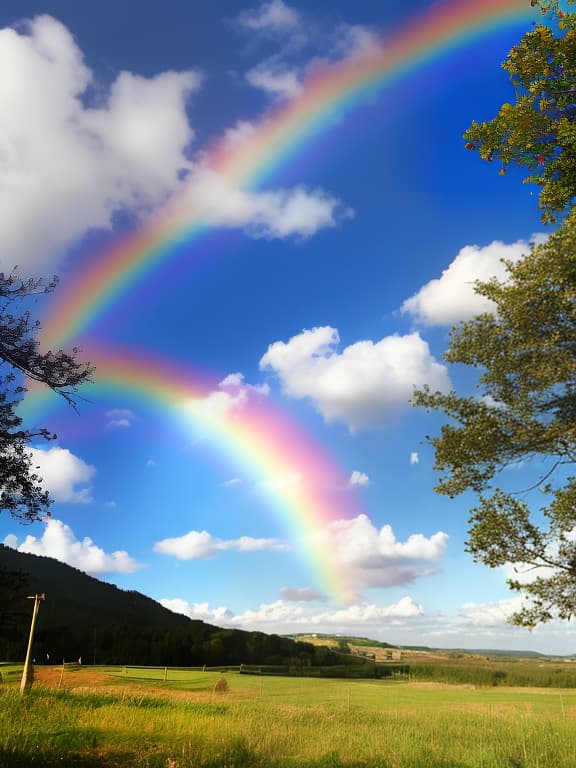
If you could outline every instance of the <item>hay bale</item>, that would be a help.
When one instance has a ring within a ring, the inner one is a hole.
[[[227,679],[221,676],[215,683],[213,689],[215,693],[226,693],[229,691],[229,687]]]

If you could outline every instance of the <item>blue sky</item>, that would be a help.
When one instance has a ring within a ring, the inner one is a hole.
[[[123,588],[140,590],[174,609],[216,624],[274,632],[351,632],[392,642],[467,647],[508,647],[572,653],[572,628],[558,624],[529,633],[504,624],[513,598],[505,585],[506,573],[474,564],[464,550],[470,496],[451,500],[434,494],[433,454],[424,437],[438,430],[442,419],[410,409],[413,386],[471,388],[473,377],[442,362],[450,325],[481,310],[469,288],[472,280],[499,272],[501,257],[517,259],[544,230],[536,210],[536,197],[513,170],[505,176],[464,148],[461,135],[473,119],[489,119],[513,93],[499,62],[528,25],[515,24],[469,44],[360,105],[244,199],[200,174],[195,189],[213,216],[211,235],[185,246],[123,295],[74,342],[148,351],[194,371],[209,372],[216,383],[206,407],[235,408],[237,391],[253,392],[296,422],[340,467],[361,513],[327,533],[325,557],[349,579],[354,598],[337,606],[319,583],[318,570],[303,553],[307,541],[265,485],[291,481],[248,472],[238,451],[208,437],[168,408],[117,388],[89,390],[78,416],[57,402],[37,415],[59,434],[56,443],[35,447],[35,457],[55,500],[51,520],[25,527],[0,516],[0,540],[24,550],[59,558]],[[11,76],[0,88],[0,196],[7,215],[0,225],[2,268],[19,264],[22,274],[60,274],[63,280],[111,246],[125,229],[144,225],[181,188],[183,176],[197,169],[214,142],[297,96],[313,62],[358,55],[429,7],[432,3],[385,4],[364,0],[335,0],[324,8],[309,0],[255,4],[233,0],[155,3],[6,0],[0,10],[0,65]],[[529,486],[534,466],[507,472],[510,488]]]

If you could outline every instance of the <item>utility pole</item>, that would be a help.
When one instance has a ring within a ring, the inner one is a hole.
[[[33,639],[36,621],[40,603],[41,600],[45,600],[45,594],[43,593],[40,595],[36,594],[27,598],[34,600],[34,605],[26,656],[24,666],[20,688],[20,694],[24,693],[27,687],[31,685],[32,681],[32,677],[30,673],[31,667],[30,661],[32,652]]]

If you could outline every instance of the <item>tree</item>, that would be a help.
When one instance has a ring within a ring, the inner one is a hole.
[[[75,408],[77,400],[77,391],[80,384],[89,379],[93,369],[89,362],[77,362],[77,348],[69,354],[61,350],[41,352],[37,337],[39,323],[33,320],[27,305],[38,295],[48,293],[56,288],[56,279],[46,285],[42,280],[22,280],[15,271],[8,275],[0,272],[0,510],[7,510],[16,518],[26,521],[33,521],[48,513],[50,502],[49,493],[42,488],[41,479],[36,472],[28,446],[35,438],[54,439],[55,435],[43,428],[35,430],[23,428],[21,419],[16,412],[16,408],[26,390],[25,377],[42,383],[61,395]],[[17,312],[15,304],[23,307]]]
[[[541,187],[538,206],[542,211],[542,221],[555,222],[559,213],[570,207],[576,197],[576,14],[560,10],[558,0],[547,2],[532,0],[532,5],[540,7],[544,17],[552,26],[538,25],[524,36],[518,45],[513,47],[502,66],[508,72],[515,91],[516,100],[514,104],[504,103],[495,118],[487,122],[474,122],[464,135],[467,149],[478,150],[481,157],[489,161],[500,160],[502,175],[511,164],[527,167],[530,172],[524,181]],[[576,0],[567,0],[568,5],[573,5]]]
[[[494,310],[452,328],[446,361],[471,366],[480,371],[476,392],[472,395],[444,394],[424,389],[415,394],[414,403],[427,409],[441,410],[451,421],[443,426],[439,436],[427,438],[435,448],[436,469],[443,473],[436,490],[452,498],[468,489],[480,495],[479,506],[471,510],[468,549],[475,559],[493,567],[515,564],[516,576],[508,581],[511,588],[527,597],[524,607],[511,617],[514,623],[531,627],[556,617],[567,620],[576,614],[576,478],[569,474],[576,460],[576,209],[546,243],[533,247],[530,254],[516,263],[506,263],[507,279],[476,283],[476,291],[494,302]],[[536,474],[532,487],[507,490],[495,485],[512,485],[513,473],[502,474],[504,470],[520,463],[531,464]],[[527,501],[537,495],[541,508],[532,510]]]

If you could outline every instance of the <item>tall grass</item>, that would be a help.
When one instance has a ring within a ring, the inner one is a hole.
[[[519,659],[496,659],[488,657],[484,661],[476,659],[472,660],[465,656],[451,660],[447,658],[440,661],[410,662],[411,678],[422,681],[431,681],[482,686],[541,687],[576,688],[576,664],[568,662],[559,662]]]
[[[187,768],[441,768],[573,768],[576,751],[576,693],[503,689],[467,690],[369,681],[301,680],[227,675],[229,692],[217,695],[212,688],[220,674],[196,673],[189,691],[163,690],[159,683],[125,687],[120,683],[91,694],[33,688],[24,698],[8,687],[0,691],[0,766],[8,768],[71,766],[79,768],[133,766],[157,768]]]

